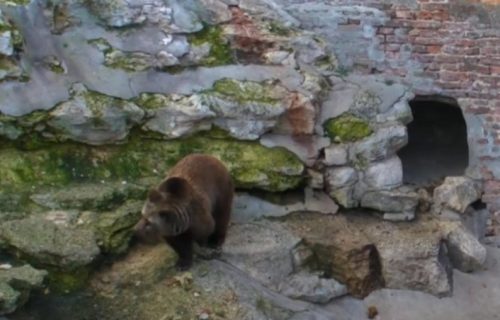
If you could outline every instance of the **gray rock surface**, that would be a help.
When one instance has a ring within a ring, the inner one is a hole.
[[[375,209],[384,212],[403,212],[414,213],[418,204],[419,199],[418,194],[410,190],[403,188],[397,188],[399,189],[391,190],[373,191],[365,193],[361,200],[361,206],[367,208]]]
[[[278,223],[264,222],[254,222],[241,225],[237,225],[233,226],[231,234],[226,241],[221,259],[238,268],[268,287],[272,289],[277,289],[280,283],[283,283],[293,271],[293,267],[291,255],[291,250],[299,243],[300,239],[289,232]]]
[[[123,140],[132,126],[140,122],[144,116],[144,111],[134,104],[123,100],[110,97],[95,92],[91,92],[80,86],[76,86],[72,99],[62,103],[50,112],[50,119],[47,124],[56,130],[62,138],[66,138],[85,143],[97,145]]]
[[[464,272],[469,272],[481,270],[486,260],[487,250],[477,239],[472,233],[460,224],[449,231],[446,240],[447,246],[451,262],[454,267]]]
[[[347,289],[345,286],[333,279],[322,278],[317,275],[305,273],[296,273],[280,285],[279,292],[293,299],[297,299],[319,304],[325,304],[333,299],[347,294]]]
[[[403,174],[402,165],[401,161],[397,155],[383,161],[373,163],[369,165],[365,172],[364,180],[370,188],[377,189],[392,189],[401,186],[403,179]]]
[[[47,275],[46,270],[39,270],[27,265],[13,267],[7,264],[0,268],[0,315],[11,313],[26,303],[32,289],[42,289],[44,279]]]
[[[369,161],[367,162],[382,160],[394,156],[399,149],[406,145],[408,141],[407,130],[405,126],[397,124],[396,125],[379,128],[375,133],[364,139],[353,144],[349,149],[349,158],[353,161]]]
[[[434,203],[433,206],[433,212],[438,213],[443,209],[450,209],[460,213],[464,213],[467,207],[472,203],[480,198],[481,194],[481,187],[478,182],[466,177],[446,177],[443,184],[434,189],[433,198]]]
[[[25,219],[8,221],[0,225],[0,241],[6,250],[20,254],[26,259],[42,264],[48,265],[70,271],[90,264],[97,256],[100,252],[94,235],[91,231],[74,229],[59,225],[55,223],[39,217],[31,217]]]
[[[321,191],[316,191],[306,187],[304,194],[300,197],[293,197],[296,198],[283,204],[276,204],[246,193],[239,193],[235,198],[233,205],[232,221],[240,223],[256,220],[263,217],[281,217],[294,212],[306,211],[317,212],[325,214],[334,214],[338,211],[338,207],[332,199],[328,195]]]

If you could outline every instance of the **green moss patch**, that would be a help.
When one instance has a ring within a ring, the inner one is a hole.
[[[201,60],[200,64],[206,66],[214,66],[232,64],[234,61],[233,54],[229,42],[224,38],[223,33],[221,27],[217,26],[210,26],[206,25],[202,30],[196,33],[188,35],[188,40],[192,46],[199,46],[208,43],[210,46],[210,52],[208,56]]]
[[[340,140],[340,142],[349,142],[358,140],[371,135],[373,131],[368,123],[361,119],[352,115],[346,114],[341,115],[341,116],[327,120],[324,124],[324,129],[326,134],[333,140]]]
[[[280,95],[276,91],[275,85],[251,81],[240,81],[233,79],[229,79],[222,79],[215,82],[212,89],[205,92],[208,94],[212,94],[219,95],[242,104],[250,101],[273,104],[280,102]]]
[[[294,154],[283,148],[267,148],[255,142],[244,142],[232,140],[210,139],[199,136],[165,142],[163,141],[136,138],[124,145],[95,147],[74,143],[51,145],[39,150],[22,151],[12,147],[0,150],[0,176],[2,176],[0,187],[9,190],[34,190],[48,186],[60,187],[79,182],[92,183],[104,183],[112,181],[135,181],[142,178],[151,177],[162,178],[165,172],[181,158],[191,153],[205,153],[214,155],[225,163],[233,175],[237,186],[243,188],[254,188],[272,191],[280,191],[297,187],[303,180],[303,165]]]

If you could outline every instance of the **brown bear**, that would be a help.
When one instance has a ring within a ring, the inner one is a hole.
[[[234,188],[231,176],[223,163],[213,156],[198,154],[191,154],[180,160],[170,171],[168,175],[157,188],[150,190],[142,211],[142,217],[135,227],[135,233],[141,240],[151,243],[163,239],[178,253],[177,269],[186,270],[191,267],[193,259],[193,245],[195,240],[200,246],[206,246],[219,250],[225,240],[229,222],[234,192]]]

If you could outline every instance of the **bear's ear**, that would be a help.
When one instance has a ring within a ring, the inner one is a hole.
[[[177,177],[172,177],[161,183],[159,187],[159,191],[163,193],[168,193],[178,197],[182,197],[182,196],[186,195],[188,187],[188,183],[185,179]]]
[[[157,190],[155,189],[151,189],[148,194],[148,199],[149,201],[154,203],[159,202],[161,201],[163,197],[161,193]]]

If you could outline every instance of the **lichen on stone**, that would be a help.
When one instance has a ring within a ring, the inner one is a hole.
[[[367,122],[355,116],[348,114],[343,114],[341,116],[327,120],[323,125],[325,132],[332,140],[342,142],[349,142],[358,140],[371,135],[373,131],[370,126]]]
[[[240,81],[238,80],[225,78],[215,82],[212,89],[204,93],[210,94],[216,94],[235,101],[242,104],[246,102],[258,102],[274,104],[279,102],[282,95],[276,91],[273,83],[262,83],[250,81]]]

